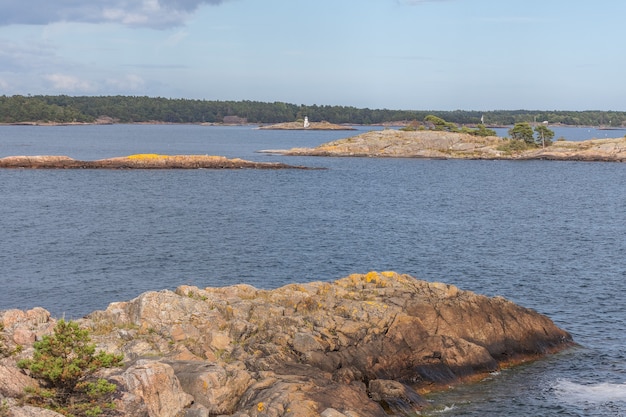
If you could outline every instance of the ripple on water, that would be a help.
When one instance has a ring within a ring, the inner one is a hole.
[[[128,300],[142,292],[190,284],[202,287],[247,283],[266,289],[297,281],[332,280],[356,272],[392,269],[430,281],[443,281],[484,295],[499,295],[546,315],[572,334],[579,347],[538,362],[492,376],[492,380],[442,393],[438,413],[448,416],[535,416],[626,415],[626,404],[618,397],[625,395],[626,297],[626,165],[537,161],[466,161],[342,158],[287,158],[255,154],[255,150],[317,145],[344,133],[299,133],[192,127],[120,126],[105,127],[0,129],[6,154],[23,154],[23,149],[10,143],[28,143],[35,154],[65,154],[80,159],[95,159],[135,153],[212,154],[326,167],[319,171],[72,171],[0,171],[0,308],[44,306],[56,316],[80,317],[113,301]],[[48,135],[43,141],[34,134]]]

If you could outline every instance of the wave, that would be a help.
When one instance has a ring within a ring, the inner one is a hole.
[[[457,409],[456,404],[451,404],[453,405],[444,405],[443,407],[439,408],[434,408],[426,412],[426,414],[418,414],[421,415],[426,415],[431,416],[445,414],[453,411]]]
[[[568,403],[596,403],[600,404],[611,403],[626,403],[626,383],[619,384],[611,383],[583,384],[579,384],[566,379],[559,379],[553,387],[554,391],[561,400]]]

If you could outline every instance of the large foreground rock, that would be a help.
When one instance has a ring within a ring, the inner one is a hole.
[[[497,137],[478,137],[463,133],[435,131],[413,131],[384,130],[380,131],[372,131],[359,135],[322,144],[315,148],[295,148],[288,150],[275,150],[263,152],[303,156],[396,157],[453,159],[524,160],[537,159],[556,160],[599,161],[626,162],[626,138],[608,139],[596,139],[578,142],[566,141],[556,141],[550,146],[520,151],[510,150],[506,145],[508,140]]]
[[[392,272],[362,274],[356,274],[331,283],[321,282],[288,285],[274,290],[261,290],[245,285],[217,288],[180,287],[175,291],[148,292],[130,301],[113,303],[104,311],[97,311],[80,321],[92,334],[99,347],[110,352],[124,352],[127,364],[125,369],[107,371],[104,375],[121,386],[117,409],[128,415],[163,416],[204,416],[231,415],[237,417],[273,416],[380,417],[391,415],[407,416],[425,406],[424,393],[450,384],[472,379],[507,366],[565,348],[572,343],[570,335],[544,316],[499,297],[488,298],[441,283],[430,283]],[[7,350],[11,350],[15,333],[50,331],[52,321],[38,310],[20,314],[13,310],[1,314]],[[4,384],[1,396],[14,397],[17,390],[15,384]],[[6,361],[32,353],[32,346],[22,351]]]

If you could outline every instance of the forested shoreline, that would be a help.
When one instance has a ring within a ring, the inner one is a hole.
[[[522,122],[540,122],[547,121],[551,124],[559,124],[577,126],[600,126],[610,128],[626,127],[626,112],[616,111],[596,111],[495,110],[489,111],[455,110],[451,111],[370,109],[345,106],[291,104],[282,102],[230,101],[200,100],[137,96],[69,96],[65,95],[51,96],[44,95],[28,96],[0,96],[0,123],[7,124],[32,123],[93,123],[97,122],[126,123],[146,123],[151,122],[174,123],[244,123],[264,124],[288,122],[302,119],[306,116],[312,121],[325,121],[337,124],[377,124],[422,121],[427,115],[433,115],[454,123],[466,125],[480,124],[482,120],[487,126],[510,125]]]

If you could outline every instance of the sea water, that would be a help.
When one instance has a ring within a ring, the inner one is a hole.
[[[441,281],[488,296],[499,295],[549,316],[559,326],[571,332],[578,346],[556,355],[490,376],[480,383],[457,387],[428,398],[437,406],[424,414],[455,416],[513,415],[518,416],[626,416],[626,260],[626,164],[546,161],[488,161],[288,157],[255,152],[259,150],[311,146],[368,130],[361,126],[357,132],[267,131],[246,127],[164,126],[115,125],[54,127],[0,126],[0,156],[55,154],[81,159],[95,159],[139,153],[212,154],[325,168],[321,170],[0,170],[0,309],[44,307],[57,317],[78,318],[111,302],[131,299],[145,291],[171,289],[184,283],[204,287],[246,283],[262,288],[274,288],[288,283],[337,279],[355,272],[393,270],[431,281]],[[623,131],[573,131],[580,140],[609,133],[623,137]]]

